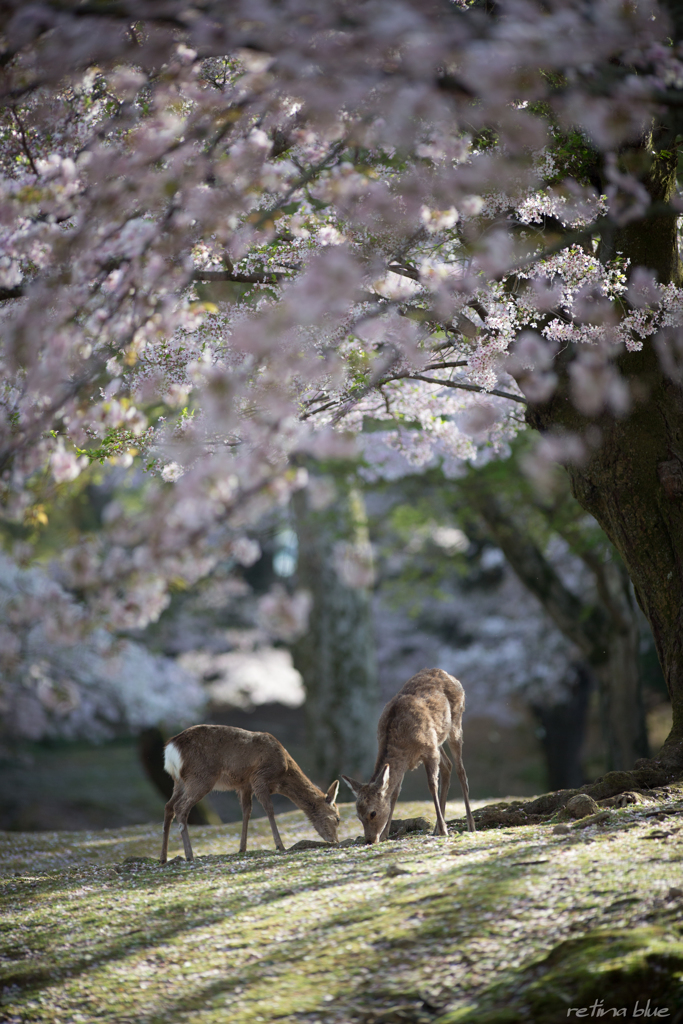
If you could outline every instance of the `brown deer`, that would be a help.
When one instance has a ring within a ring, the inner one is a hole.
[[[395,806],[406,770],[414,770],[423,762],[436,811],[437,823],[434,833],[446,836],[448,832],[444,816],[452,769],[452,763],[441,746],[448,739],[463,793],[469,830],[475,832],[475,826],[469,803],[468,782],[462,758],[462,717],[465,699],[464,690],[459,681],[440,669],[424,669],[411,678],[385,707],[378,723],[378,755],[371,780],[366,785],[341,775],[356,797],[357,815],[363,826],[366,842],[371,844],[387,839]],[[440,794],[438,789],[440,775]]]
[[[304,812],[323,839],[331,843],[338,843],[337,828],[340,818],[335,802],[340,782],[333,782],[326,795],[309,780],[279,741],[272,734],[219,725],[196,725],[169,739],[165,747],[165,768],[175,781],[173,793],[165,808],[163,838],[160,863],[166,864],[171,821],[176,817],[180,828],[186,859],[192,862],[193,854],[187,828],[188,815],[195,804],[213,790],[237,790],[243,814],[240,853],[246,852],[248,825],[252,808],[252,795],[256,796],[268,816],[276,847],[280,852],[285,850],[276,824],[271,796],[275,792],[287,797]]]

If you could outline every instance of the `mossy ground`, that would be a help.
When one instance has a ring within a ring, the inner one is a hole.
[[[635,1001],[668,1011],[667,1021],[683,1020],[683,788],[673,790],[658,802],[611,811],[607,822],[559,836],[550,825],[503,828],[441,839],[420,835],[371,847],[351,846],[276,855],[266,820],[251,822],[249,854],[237,855],[239,824],[192,829],[195,864],[177,861],[162,868],[151,859],[158,857],[162,827],[139,826],[93,833],[0,833],[3,903],[0,962],[3,979],[0,1020],[14,1022],[144,1024],[178,1022],[360,1022],[364,1024],[531,1021],[567,1021],[567,1009],[588,1007],[602,998],[604,1008],[626,1008],[630,1019]],[[317,836],[299,812],[278,817],[285,844]],[[353,805],[342,805],[342,839],[358,834]],[[434,814],[426,802],[397,807],[397,817]],[[454,802],[447,816],[463,812]],[[174,829],[174,856],[181,847]]]

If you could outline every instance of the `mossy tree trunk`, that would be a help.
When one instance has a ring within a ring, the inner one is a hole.
[[[308,631],[293,647],[294,664],[302,675],[306,692],[306,715],[309,749],[313,756],[316,781],[325,786],[342,773],[366,777],[374,764],[379,700],[372,624],[370,579],[371,565],[364,506],[360,493],[345,481],[337,479],[337,498],[325,509],[314,509],[308,491],[297,492],[293,501],[299,547],[298,583],[310,592],[313,600]]]
[[[683,395],[678,387],[668,386],[663,379],[646,404],[626,421],[603,425],[603,441],[584,467],[568,467],[574,493],[579,501],[596,519],[621,555],[632,579],[638,601],[651,627],[673,708],[673,726],[663,754],[683,767],[683,513]]]
[[[636,597],[650,625],[673,707],[673,727],[659,758],[673,767],[683,768],[683,388],[663,372],[655,345],[649,339],[641,352],[621,355],[618,367],[631,388],[632,410],[628,416],[618,418],[605,414],[590,420],[579,413],[570,399],[567,366],[577,353],[566,349],[559,364],[560,386],[548,404],[528,407],[527,422],[541,431],[567,431],[587,437],[588,456],[584,464],[568,466],[573,492],[580,504],[596,519],[621,556],[634,585]],[[654,271],[661,283],[681,283],[675,217],[662,215],[633,222],[602,239],[598,254],[607,258],[619,252],[631,261],[631,267],[644,266]],[[676,182],[676,149],[670,130],[656,129],[635,154],[651,164],[642,179],[655,205],[670,201]],[[630,650],[614,652],[622,667],[624,692],[634,693],[629,670]]]

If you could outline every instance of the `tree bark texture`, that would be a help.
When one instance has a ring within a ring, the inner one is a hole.
[[[497,496],[479,479],[467,487],[468,499],[483,519],[492,537],[504,553],[512,569],[527,589],[536,596],[547,613],[566,638],[578,648],[595,675],[600,695],[601,719],[609,770],[631,770],[638,758],[647,756],[648,750],[638,662],[639,626],[636,611],[629,594],[628,581],[617,565],[601,564],[597,588],[603,598],[592,604],[585,603],[566,587],[556,570],[525,530],[524,525],[507,510]]]
[[[324,510],[312,509],[308,492],[300,491],[294,497],[293,503],[299,546],[298,583],[310,592],[313,601],[307,633],[293,647],[294,664],[302,675],[306,692],[305,708],[309,748],[312,754],[317,782],[326,786],[343,772],[363,777],[372,770],[375,754],[379,693],[376,672],[369,586],[349,586],[338,569],[344,551],[369,550],[363,503],[359,493],[344,482],[338,483],[338,496],[334,503]]]
[[[642,352],[621,354],[617,365],[631,389],[632,410],[622,418],[604,414],[590,421],[578,412],[570,400],[566,371],[573,354],[565,350],[564,365],[559,364],[560,386],[548,404],[528,407],[527,422],[541,431],[566,431],[586,437],[588,456],[583,464],[568,466],[573,492],[580,504],[593,515],[620,554],[632,580],[639,603],[650,624],[672,704],[674,726],[658,758],[673,768],[683,768],[683,391],[680,380],[663,372],[656,346],[667,339],[646,340]],[[631,268],[642,265],[654,271],[661,283],[681,283],[675,217],[667,216],[632,222],[602,241],[598,255],[606,258],[618,252],[631,261]],[[643,148],[642,155],[653,162],[643,180],[654,203],[669,202],[676,184],[676,147],[651,158],[653,141],[669,142],[673,127],[659,126]],[[633,687],[628,672],[629,651],[613,654],[623,666],[623,687],[627,692]]]
[[[673,708],[673,727],[663,753],[683,765],[683,392],[662,379],[658,388],[653,387],[649,400],[626,420],[602,425],[602,442],[583,467],[569,466],[573,491],[579,501],[596,519],[621,555],[633,582],[638,601],[651,627]]]

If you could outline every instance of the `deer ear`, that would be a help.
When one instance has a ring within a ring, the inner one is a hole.
[[[343,780],[352,791],[355,797],[358,797],[362,784],[344,775],[340,776]]]
[[[336,779],[330,786],[327,792],[326,797],[326,802],[329,804],[334,804],[339,788],[340,783]]]
[[[381,774],[378,779],[377,782],[378,787],[383,796],[385,795],[388,789],[389,782],[390,768],[390,764],[385,764]]]

